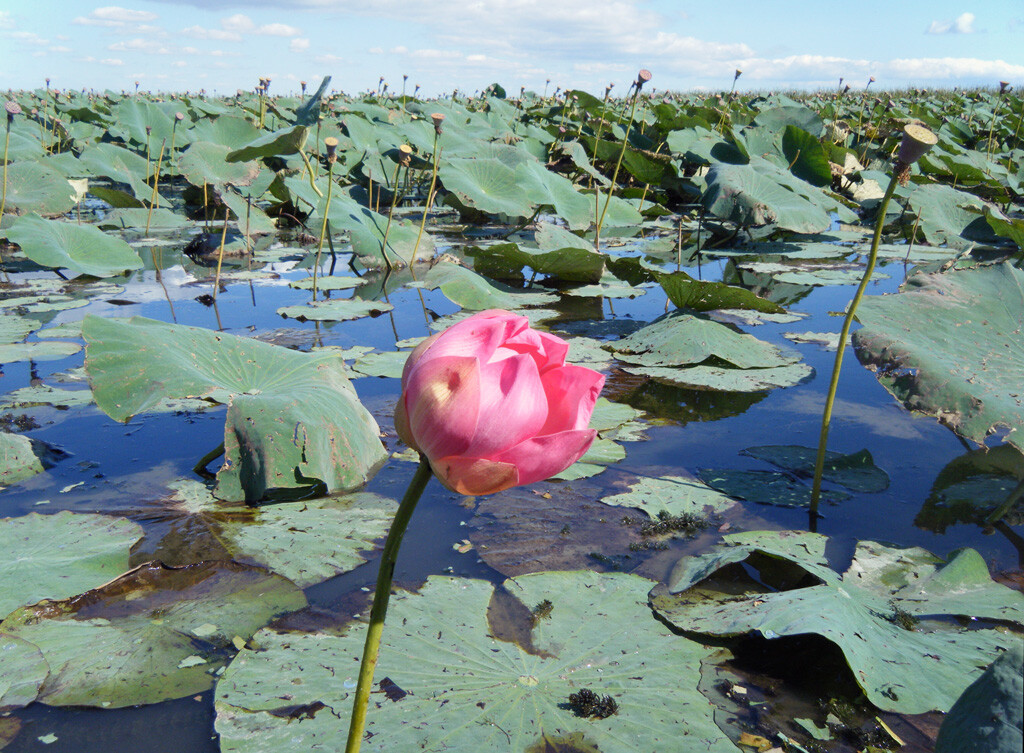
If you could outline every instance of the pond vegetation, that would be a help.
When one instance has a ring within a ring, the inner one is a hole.
[[[311,96],[271,96],[269,80],[236,96],[35,90],[7,94],[0,258],[0,747],[8,751],[180,750],[225,751],[344,750],[380,546],[418,458],[398,437],[393,418],[404,362],[418,343],[478,310],[507,309],[569,342],[568,362],[602,372],[606,383],[589,424],[598,434],[585,456],[553,479],[473,498],[430,483],[405,537],[363,739],[364,750],[570,751],[741,750],[963,750],[968,740],[999,752],[1020,750],[1024,447],[1024,215],[1021,210],[1024,102],[1016,90],[688,94],[654,91],[644,70],[621,99],[574,90],[511,95],[500,86],[428,101],[378,90],[351,97],[329,92],[329,78]],[[843,315],[867,273],[820,463],[817,441]],[[930,129],[938,142],[885,191],[907,125]],[[971,703],[1006,723],[982,728]],[[878,266],[866,265],[876,224]]]

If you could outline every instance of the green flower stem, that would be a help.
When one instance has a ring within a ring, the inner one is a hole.
[[[640,90],[640,86],[635,86],[632,97],[629,120],[625,132],[622,145],[608,190],[608,195],[596,224],[595,239],[595,250],[599,251],[601,229],[616,185],[617,179],[627,146],[629,136],[635,117],[636,105]],[[597,146],[595,145],[595,157]],[[599,187],[596,192],[600,193]]]
[[[6,130],[5,145],[3,163],[3,177],[2,198],[0,198],[0,223],[2,223],[2,219],[6,204],[7,182],[8,155],[9,147],[10,133],[11,127],[9,121]]]
[[[316,186],[315,179],[315,172],[307,156],[302,149],[298,149],[298,153],[304,162],[308,176],[310,185],[312,189],[319,197],[323,197],[322,191]]]
[[[161,144],[160,156],[153,178],[154,179],[153,188],[150,204],[147,216],[147,221],[145,231],[145,235],[149,234],[153,210],[158,198],[158,190],[160,171],[160,165],[162,162],[166,140]]]
[[[1022,480],[1009,495],[1005,501],[986,518],[984,522],[987,527],[993,525],[1002,519],[1017,503],[1024,495],[1024,480]]]
[[[888,206],[898,184],[902,166],[897,166],[894,171],[879,207],[866,270],[858,288],[848,308],[840,334],[831,379],[823,413],[809,510],[811,530],[815,530],[817,521],[823,471],[828,437],[833,406],[837,390],[842,362],[846,345],[857,308],[872,275],[877,259],[878,249]]]
[[[434,140],[432,173],[431,180],[427,195],[427,200],[423,212],[420,225],[412,254],[409,263],[409,269],[413,279],[416,280],[414,265],[419,246],[421,241],[430,207],[434,197],[438,170],[439,155],[438,142],[438,134],[435,132]]]
[[[407,527],[417,503],[432,475],[432,470],[426,457],[421,455],[419,465],[401,502],[389,531],[381,557],[377,581],[357,684],[345,753],[358,753],[364,733],[367,709],[388,605],[395,566],[399,549]]]
[[[332,197],[333,179],[332,180],[333,162],[329,160],[328,164],[327,187],[327,193],[323,218],[313,272],[313,302],[317,300],[318,275],[324,239],[327,232],[327,227],[330,205]]]

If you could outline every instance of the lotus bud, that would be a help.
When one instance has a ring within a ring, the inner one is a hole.
[[[152,130],[152,126],[147,125],[146,127],[145,125],[145,131],[147,136],[151,135]]]
[[[740,69],[736,69],[735,71],[734,78],[734,83],[742,74],[742,70]]]
[[[333,165],[336,161],[336,150],[339,142],[337,138],[333,137],[328,137],[324,140],[326,151],[326,158],[329,164]]]
[[[412,153],[412,148],[406,144],[402,144],[399,148],[399,157],[398,161],[400,165],[407,167],[410,165]]]
[[[849,89],[850,91],[850,87],[848,84],[844,87],[843,92],[844,94],[848,93]]]
[[[652,73],[646,69],[641,69],[638,74],[635,84],[636,90],[639,92],[645,84],[652,79]]]
[[[420,89],[421,88],[419,84],[416,84],[414,88],[413,96],[414,98],[417,96]]]
[[[445,118],[443,114],[438,113],[434,113],[430,116],[432,121],[436,135],[440,136],[442,132],[442,125]]]

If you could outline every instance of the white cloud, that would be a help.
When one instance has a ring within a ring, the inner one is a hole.
[[[46,46],[50,44],[50,40],[46,39],[35,33],[24,31],[14,31],[6,35],[10,38],[17,40],[26,44],[37,46]]]
[[[310,47],[310,40],[306,38],[296,38],[291,41],[289,45],[289,50],[293,52],[299,53],[307,51]]]
[[[0,29],[10,29],[15,28],[16,24],[10,12],[8,11],[0,11]]]
[[[314,58],[314,61],[318,63],[325,64],[340,63],[345,61],[345,59],[339,56],[331,54],[325,54],[323,55],[319,55]]]
[[[48,51],[59,53],[68,53],[73,52],[71,48],[64,46],[56,45],[50,47]]]
[[[945,20],[943,21],[933,20],[926,32],[929,34],[941,34],[950,33],[969,34],[975,32],[974,26],[975,16],[973,13],[965,12],[952,21]]]
[[[184,29],[183,28],[181,33],[197,39],[238,42],[242,40],[242,36],[238,32],[221,29],[209,29],[195,25]]]
[[[125,64],[121,59],[115,58],[104,58],[99,61],[101,64],[109,66],[120,66]]]
[[[239,32],[248,32],[255,29],[255,23],[247,16],[243,14],[237,14],[221,19],[220,24],[224,29]]]
[[[296,37],[301,35],[302,31],[295,27],[280,23],[273,23],[263,25],[255,29],[253,33],[260,35],[288,37]]]
[[[173,51],[165,46],[157,44],[151,40],[140,38],[133,39],[119,42],[108,45],[107,49],[111,51],[128,51],[139,52],[147,54],[169,54]]]
[[[147,11],[133,10],[115,6],[108,6],[95,9],[89,15],[84,17],[80,16],[73,19],[72,23],[77,25],[100,26],[115,28],[130,26],[136,26],[157,20],[159,15]]]

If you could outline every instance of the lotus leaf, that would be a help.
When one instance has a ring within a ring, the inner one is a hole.
[[[31,212],[47,215],[60,215],[72,209],[76,203],[76,192],[67,178],[52,168],[38,162],[16,162],[7,167],[6,207],[18,214],[25,214]]]
[[[865,327],[853,334],[859,360],[875,369],[882,385],[910,409],[934,415],[962,436],[979,443],[998,426],[1010,429],[1004,441],[1024,449],[1024,395],[1020,390],[1020,371],[1024,358],[1024,339],[1019,335],[1024,327],[1024,273],[1006,263],[972,270],[913,275],[900,295],[864,297],[858,310],[858,319]]]
[[[875,465],[872,456],[865,448],[859,452],[848,455],[831,451],[826,452],[823,478],[855,491],[867,493],[878,493],[888,488],[889,482],[888,475]],[[752,447],[744,450],[743,454],[760,459],[803,477],[813,477],[817,450],[812,448],[789,445]]]
[[[344,372],[343,359],[329,352],[302,353],[249,339],[136,317],[126,321],[87,316],[82,329],[87,344],[86,367],[98,407],[121,422],[149,409],[166,397],[200,397],[229,406],[225,431],[225,461],[218,474],[217,495],[223,499],[256,501],[275,489],[302,489],[322,482],[330,492],[357,489],[369,479],[386,456],[379,439],[377,424],[359,401]]]
[[[210,562],[174,569],[155,563],[140,566],[103,586],[75,598],[19,609],[0,623],[0,629],[37,646],[49,665],[49,673],[40,690],[39,700],[47,705],[121,707],[152,703],[201,693],[213,685],[215,673],[226,661],[236,640],[247,641],[255,631],[279,614],[303,608],[307,602],[300,589],[286,579],[259,568],[225,562]]]
[[[448,262],[441,262],[432,267],[424,279],[424,285],[431,289],[440,289],[445,296],[465,309],[480,310],[499,308],[511,310],[526,306],[538,305],[556,300],[554,295],[537,291],[516,289],[490,281],[474,272],[459,265]]]
[[[0,582],[5,583],[0,595],[0,617],[8,615],[12,610],[47,599],[63,599],[102,585],[128,569],[129,550],[142,536],[142,527],[128,520],[100,515],[63,511],[52,515],[31,514],[15,518],[4,518],[0,527],[0,552],[4,553],[0,566]],[[7,436],[17,436],[0,434],[0,442]]]
[[[712,553],[680,559],[666,583],[652,590],[651,598],[656,610],[667,620],[690,631],[724,637],[756,632],[769,639],[816,632],[841,648],[854,677],[871,702],[881,709],[911,714],[934,710],[947,711],[969,684],[981,674],[995,652],[1015,644],[1020,638],[993,630],[964,630],[933,622],[912,627],[900,617],[908,603],[901,588],[872,583],[865,588],[858,573],[884,572],[892,579],[892,569],[879,570],[867,562],[878,545],[860,548],[849,570],[842,577],[823,564],[819,555],[810,557],[794,548],[785,533],[760,532],[754,542],[726,535],[724,544]],[[979,591],[967,590],[940,604],[913,603],[916,613],[936,616],[973,615],[976,605],[989,602],[988,587],[979,584]],[[765,585],[752,586],[746,593],[722,592],[710,577],[727,564],[745,562],[759,569]],[[1004,587],[1003,605],[1013,612],[1016,623],[1024,619],[1024,596]],[[914,581],[918,555],[902,561],[887,553],[886,564],[898,562],[903,573],[897,581]],[[960,569],[954,561],[937,570]]]
[[[1024,659],[1024,648],[1018,643],[1000,656],[963,692],[944,719],[935,743],[935,753],[1016,753],[1024,747]]]
[[[534,653],[496,638],[486,619],[494,588],[483,581],[431,577],[418,595],[402,595],[393,600],[376,673],[407,693],[395,702],[383,702],[370,710],[364,750],[454,749],[480,751],[526,750],[542,742],[572,737],[608,753],[672,748],[683,740],[712,753],[736,750],[713,722],[711,708],[697,690],[700,661],[709,655],[703,646],[668,632],[639,603],[650,582],[633,575],[577,572],[524,575],[507,582],[504,587],[528,608],[547,599],[553,604],[549,619],[537,620],[530,636]],[[307,749],[333,745],[344,736],[351,700],[343,678],[356,676],[365,631],[359,627],[342,636],[261,632],[254,639],[259,651],[243,650],[219,681],[216,694],[217,726],[223,750],[253,753],[298,746]],[[617,699],[618,713],[604,720],[580,719],[568,707],[568,695],[584,687]],[[312,710],[294,718],[282,712],[285,706]]]
[[[649,477],[640,477],[631,487],[630,491],[604,497],[601,502],[610,505],[637,508],[644,512],[651,518],[657,518],[659,514],[665,513],[673,517],[688,514],[703,516],[709,509],[716,513],[724,511],[735,504],[734,500],[695,479],[672,476],[664,476],[659,478]]]
[[[123,240],[106,234],[95,227],[44,219],[35,214],[17,218],[7,232],[8,238],[19,245],[26,256],[42,266],[60,269],[65,268],[75,273],[99,277],[113,276],[129,270],[142,268],[143,264],[137,253]]]

